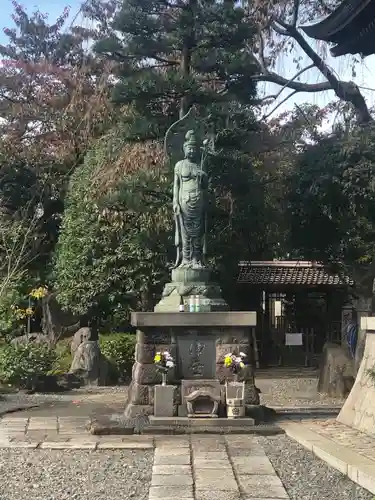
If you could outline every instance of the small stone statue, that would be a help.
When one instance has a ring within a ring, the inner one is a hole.
[[[186,135],[183,147],[185,158],[176,163],[174,171],[173,202],[173,208],[176,226],[175,233],[175,245],[177,248],[177,255],[175,267],[191,268],[198,269],[204,267],[204,259],[206,251],[206,221],[208,178],[202,167],[200,160],[201,152],[201,148],[197,141],[194,131],[190,130]]]

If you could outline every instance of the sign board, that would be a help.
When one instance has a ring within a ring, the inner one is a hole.
[[[302,333],[286,333],[285,336],[285,345],[290,346],[302,346],[303,344],[303,338]]]

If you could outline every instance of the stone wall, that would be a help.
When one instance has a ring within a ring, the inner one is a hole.
[[[158,351],[168,350],[176,361],[176,367],[168,373],[168,383],[175,386],[174,400],[175,412],[181,403],[180,386],[181,379],[193,380],[206,379],[218,379],[223,385],[226,379],[231,381],[234,377],[229,370],[224,367],[224,356],[231,352],[245,352],[251,360],[251,328],[242,326],[238,327],[223,326],[219,327],[210,327],[206,326],[190,328],[176,327],[163,328],[164,333],[160,333],[161,327],[143,327],[137,330],[137,339],[131,386],[129,390],[129,396],[125,415],[130,417],[140,413],[153,414],[154,385],[161,383],[161,376],[158,372],[153,362],[154,355]],[[255,388],[253,370],[250,365],[244,372],[243,379],[246,383],[246,404],[259,404],[259,395]]]

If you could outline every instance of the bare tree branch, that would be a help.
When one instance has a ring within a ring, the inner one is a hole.
[[[253,79],[257,81],[262,81],[276,84],[282,86],[284,89],[287,88],[301,92],[313,93],[318,92],[330,90],[333,89],[331,85],[328,81],[314,84],[312,84],[301,82],[291,81],[284,77],[274,72],[270,72],[266,74],[260,74],[253,76]]]
[[[296,90],[292,92],[282,100],[267,114],[262,117],[263,121],[264,120],[268,119],[270,115],[274,113],[282,104],[286,102],[289,98],[298,93],[298,91]]]
[[[338,79],[323,60],[308,43],[303,36],[297,29],[295,25],[288,24],[279,18],[273,18],[271,25],[272,29],[277,33],[283,36],[287,36],[293,38],[304,52],[312,61],[314,66],[323,74],[327,81],[319,84],[312,84],[289,81],[273,72],[265,71],[260,71],[261,74],[254,77],[257,81],[264,81],[273,83],[301,92],[318,92],[328,90],[333,90],[339,99],[352,105],[356,112],[359,123],[364,124],[372,121],[372,117],[367,106],[366,102],[357,85],[353,82],[344,82]],[[293,21],[299,6],[299,0],[294,0],[294,12]]]
[[[292,26],[295,28],[297,24],[299,12],[300,2],[300,0],[294,0],[293,16],[292,21]]]
[[[289,80],[283,85],[281,89],[277,94],[268,96],[263,98],[262,101],[269,100],[267,99],[272,99],[274,100],[278,98],[285,89],[286,88],[291,88],[290,85],[293,81],[297,79],[301,74],[310,69],[314,67],[314,64],[311,64],[298,72]],[[301,91],[296,89],[295,88],[296,92],[300,92]]]

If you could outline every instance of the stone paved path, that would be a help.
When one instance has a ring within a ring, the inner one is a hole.
[[[15,417],[9,415],[0,420],[0,448],[84,449],[90,451],[105,449],[155,449],[151,485],[149,493],[149,500],[284,500],[289,498],[271,463],[267,457],[256,436],[236,435],[223,436],[219,435],[163,436],[92,436],[87,430],[88,419],[84,417]]]
[[[189,437],[178,437],[174,438],[162,437],[156,438],[152,480],[149,495],[149,500],[179,500],[272,500],[289,498],[279,478],[276,474],[273,467],[255,436],[238,436],[234,435],[226,436],[205,436],[193,435]]]
[[[35,417],[29,418],[13,417],[9,415],[0,420],[0,448],[22,448],[77,449],[95,450],[96,449],[154,449],[153,436],[93,436],[88,432],[87,426],[91,419],[84,417]]]
[[[320,435],[326,437],[339,445],[343,446],[346,448],[375,461],[375,438],[340,423],[333,419],[325,419],[323,420],[315,420],[302,422],[303,425]]]

